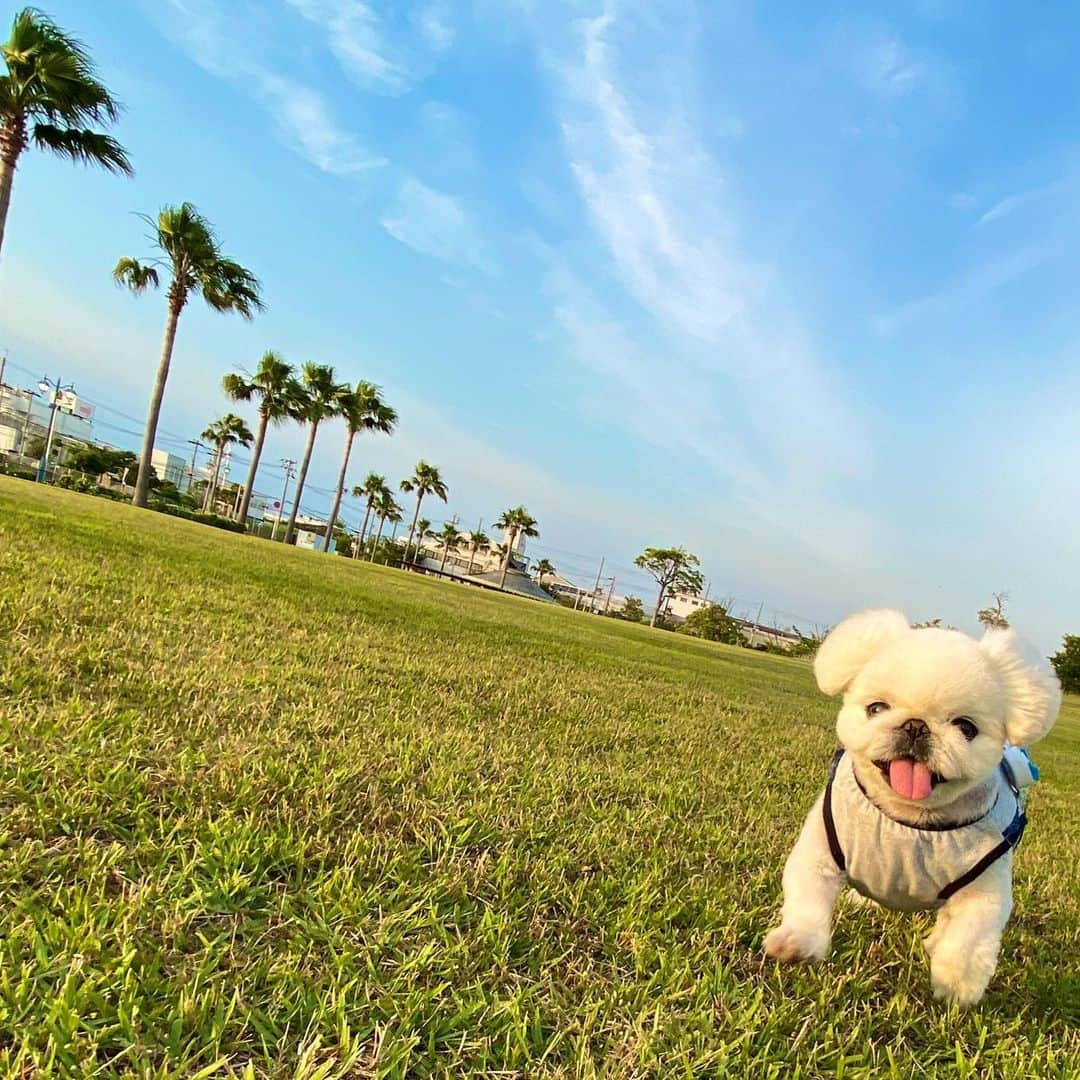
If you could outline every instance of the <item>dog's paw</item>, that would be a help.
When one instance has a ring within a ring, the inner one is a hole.
[[[843,895],[844,901],[850,906],[858,908],[880,908],[881,905],[876,901],[864,895],[853,888],[848,888]]]
[[[769,932],[765,940],[765,955],[785,963],[816,961],[823,959],[828,951],[830,936],[828,930],[782,925]]]
[[[949,963],[943,962],[939,956],[931,966],[931,982],[935,998],[965,1008],[974,1006],[982,999],[994,970],[983,964],[962,961]]]

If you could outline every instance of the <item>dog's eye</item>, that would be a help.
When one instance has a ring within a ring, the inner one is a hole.
[[[978,728],[970,718],[965,716],[955,718],[951,721],[961,732],[966,740],[971,741],[978,735]]]
[[[881,701],[875,701],[866,706],[866,712],[868,716],[873,717],[889,709],[888,703]]]

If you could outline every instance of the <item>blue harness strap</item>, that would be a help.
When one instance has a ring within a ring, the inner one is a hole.
[[[978,861],[967,871],[944,887],[938,894],[938,898],[944,902],[958,891],[978,878],[982,873],[1007,852],[1017,846],[1022,838],[1027,822],[1027,817],[1021,805],[1020,792],[1013,775],[1004,759],[1001,764],[1001,770],[1016,800],[1016,810],[1012,820],[1002,831],[1002,841]]]

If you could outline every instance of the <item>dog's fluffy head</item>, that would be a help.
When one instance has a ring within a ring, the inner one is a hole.
[[[814,664],[819,687],[828,695],[844,694],[836,728],[840,742],[862,764],[881,794],[928,808],[943,808],[988,778],[1001,760],[1003,744],[1029,745],[1047,733],[1057,715],[1061,695],[1056,679],[1047,671],[1026,665],[1019,654],[1013,630],[990,630],[978,641],[956,630],[911,627],[907,618],[897,610],[871,610],[848,617],[826,636]]]

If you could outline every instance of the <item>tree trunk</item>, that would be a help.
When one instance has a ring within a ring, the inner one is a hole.
[[[665,593],[665,587],[662,583],[659,590],[657,603],[654,612],[650,621],[650,627],[655,627],[658,618],[660,614]]]
[[[295,530],[295,523],[315,442],[319,421],[311,421],[308,439],[299,475],[293,503],[290,514],[284,539],[284,543],[288,544],[292,542]]]
[[[385,516],[379,518],[378,530],[373,545],[371,560],[374,563],[386,519]]]
[[[373,504],[370,497],[367,502],[365,513],[357,544],[357,549],[354,558],[360,558],[370,516]]]
[[[161,407],[171,361],[179,317],[184,301],[174,282],[169,290],[167,316],[159,363],[153,386],[147,417],[134,493],[132,501],[134,506],[145,508],[147,504],[152,457]]]
[[[21,114],[7,119],[0,128],[0,250],[2,247],[18,158],[26,145],[25,119]]]
[[[472,574],[475,555],[478,546],[475,543],[470,545],[470,555],[468,567],[466,572],[466,576],[470,576]]]
[[[267,413],[262,407],[259,411],[259,421],[248,474],[242,500],[237,515],[238,520],[246,526],[247,519],[257,471],[259,465],[269,418]]]
[[[419,516],[421,505],[424,493],[420,491],[417,496],[417,502],[409,532],[405,553],[406,560],[410,560],[410,551],[412,544],[413,537]]]
[[[329,517],[326,539],[323,548],[324,552],[329,552],[333,529],[336,522],[344,489],[347,469],[356,432],[350,429],[347,433],[343,457],[336,490]]]
[[[204,497],[203,508],[204,512],[213,512],[213,505],[223,457],[223,446],[219,445],[215,450],[214,465],[214,469]]]
[[[450,544],[448,540],[444,546],[444,551],[440,567],[440,574],[444,571],[448,557]]]

